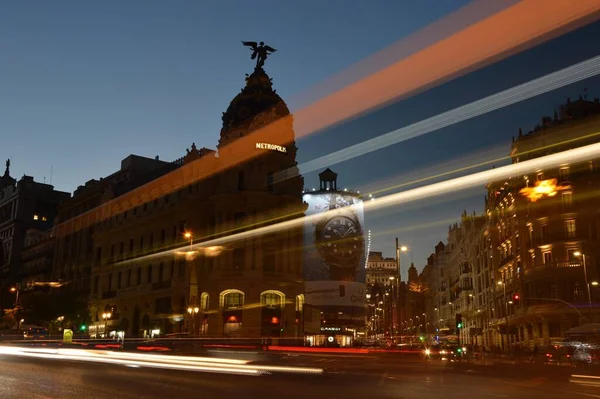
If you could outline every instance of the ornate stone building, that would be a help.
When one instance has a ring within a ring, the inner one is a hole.
[[[535,170],[528,174],[490,183],[487,187],[485,217],[463,217],[461,225],[451,229],[445,255],[447,273],[431,278],[440,291],[451,290],[451,296],[435,294],[438,298],[427,312],[434,318],[436,312],[446,312],[450,303],[451,321],[446,317],[439,318],[440,326],[452,329],[456,315],[461,313],[465,327],[461,333],[463,341],[508,351],[515,345],[530,346],[546,346],[561,338],[566,330],[586,322],[596,322],[600,317],[600,295],[598,291],[599,263],[600,210],[597,198],[600,188],[599,159],[593,159],[578,164],[565,163],[546,170]],[[598,142],[600,138],[600,101],[582,99],[569,101],[550,117],[544,117],[534,129],[513,139],[511,158],[514,163]],[[466,219],[474,229],[464,232]]]
[[[52,227],[56,217],[58,205],[70,197],[68,193],[58,191],[51,185],[34,181],[32,176],[24,176],[18,181],[10,176],[10,162],[7,160],[6,168],[4,175],[0,177],[0,256],[0,296],[1,306],[7,307],[11,305],[14,298],[9,292],[9,288],[21,282],[23,267],[23,254],[22,250],[26,244],[27,233],[31,229],[42,231],[47,231]]]
[[[234,234],[301,216],[304,210],[302,199],[303,180],[296,172],[296,150],[292,118],[286,105],[273,89],[271,79],[260,66],[246,78],[246,85],[232,101],[225,113],[217,151],[192,147],[184,158],[174,162],[175,170],[163,176],[164,180],[180,179],[179,170],[190,166],[203,165],[203,173],[209,176],[163,196],[137,205],[97,224],[94,231],[94,259],[92,270],[90,308],[92,320],[90,335],[104,335],[107,331],[122,330],[131,336],[178,333],[215,337],[302,337],[301,314],[303,302],[302,265],[302,227],[236,240]],[[224,245],[203,247],[197,244],[229,236]],[[275,174],[285,170],[298,177],[281,180]],[[143,187],[137,197],[144,199]],[[277,130],[273,136],[273,125]]]

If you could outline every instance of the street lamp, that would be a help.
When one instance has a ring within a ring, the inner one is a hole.
[[[589,309],[588,318],[591,318],[591,311],[592,305],[590,287],[588,280],[587,273],[586,258],[585,254],[584,254],[579,251],[577,251],[572,254],[576,257],[582,257],[584,275],[585,283],[587,292]]]
[[[195,317],[199,312],[199,307],[188,307],[187,312],[189,313],[192,320],[192,332],[195,332]]]
[[[105,337],[108,337],[107,330],[107,320],[111,318],[112,314],[110,312],[106,312],[102,314],[102,317],[104,321],[104,329]]]
[[[9,291],[16,294],[15,301],[15,305],[14,303],[15,308],[18,307],[19,293],[20,291],[18,287],[11,287]]]
[[[189,239],[190,241],[190,254],[193,253],[193,236],[191,231],[186,231],[184,234],[184,238]]]
[[[427,317],[426,313],[421,314],[424,316],[425,330],[425,334],[427,337],[428,332],[427,327]]]
[[[509,329],[508,308],[508,302],[506,296],[506,285],[504,281],[498,281],[498,283],[496,284],[503,286],[503,291],[505,306],[505,315],[506,329],[506,333],[508,345],[507,349],[510,351],[510,336]]]

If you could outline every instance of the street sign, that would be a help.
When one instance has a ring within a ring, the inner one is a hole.
[[[70,329],[64,329],[63,334],[63,342],[66,343],[72,343],[73,333],[74,332]]]

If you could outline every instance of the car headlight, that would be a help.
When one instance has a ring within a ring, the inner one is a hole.
[[[431,350],[427,349],[423,352],[425,352],[425,355],[429,356],[430,355],[430,351]]]

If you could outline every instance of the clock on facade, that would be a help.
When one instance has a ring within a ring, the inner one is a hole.
[[[356,277],[357,269],[361,259],[363,250],[363,236],[361,227],[355,218],[347,216],[342,214],[325,219],[318,223],[316,227],[315,238],[315,242],[322,260],[329,266],[331,280],[350,281],[355,281]]]

